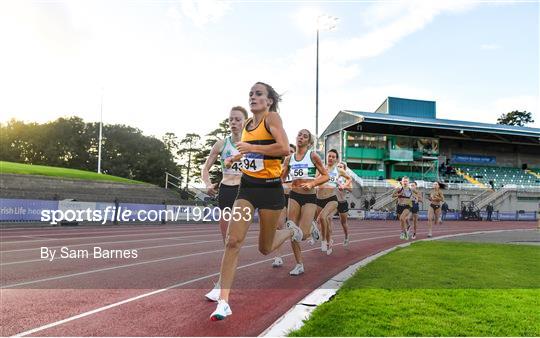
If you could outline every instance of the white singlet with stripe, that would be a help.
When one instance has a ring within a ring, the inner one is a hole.
[[[326,182],[325,185],[337,188],[338,184],[338,179],[340,176],[337,166],[333,166],[335,167],[330,171],[328,172],[329,176],[329,181]]]
[[[227,136],[224,141],[224,145],[220,155],[221,159],[221,163],[222,171],[223,175],[241,175],[242,162],[240,161],[233,162],[230,168],[227,168],[224,164],[225,159],[229,157],[237,155],[240,153],[232,142],[231,136]]]
[[[345,190],[341,191],[337,190],[336,193],[339,203],[340,202],[346,201],[345,195],[346,197],[346,192]],[[340,184],[342,185],[346,183],[346,178],[340,175],[337,181],[339,185]]]
[[[302,159],[298,161],[296,159],[296,154],[292,154],[289,163],[289,174],[292,178],[292,180],[300,180],[298,179],[307,180],[311,180],[315,179],[316,169],[315,165],[311,159],[311,150],[307,150]]]

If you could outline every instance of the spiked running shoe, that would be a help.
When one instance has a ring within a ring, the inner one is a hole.
[[[223,320],[226,317],[232,314],[232,311],[230,307],[226,301],[222,299],[219,299],[218,301],[216,310],[211,314],[210,319],[213,321]]]

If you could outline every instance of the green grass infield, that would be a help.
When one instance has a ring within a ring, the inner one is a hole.
[[[383,256],[361,269],[345,283],[332,300],[318,307],[300,330],[292,332],[289,336],[540,336],[540,247],[534,246],[499,244],[487,244],[431,241],[416,243]]]
[[[142,182],[128,179],[120,177],[81,170],[37,165],[33,165],[9,162],[4,161],[0,161],[0,173],[15,174],[40,175],[58,178],[63,178],[87,180],[102,181],[109,181],[122,183],[139,184],[144,183]]]

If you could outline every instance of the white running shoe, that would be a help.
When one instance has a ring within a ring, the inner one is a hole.
[[[343,244],[344,247],[348,247],[349,243],[349,237],[345,237]]]
[[[213,321],[223,320],[226,317],[232,314],[232,311],[230,307],[226,301],[222,299],[219,299],[218,302],[216,310],[211,314],[210,319]]]
[[[405,239],[405,234],[403,230],[400,234],[400,239],[403,240]]]
[[[328,248],[327,241],[323,241],[325,240],[321,241],[321,250],[322,252],[326,252]]]
[[[412,237],[411,237],[414,241],[416,238],[416,233],[413,233]]]
[[[312,221],[312,224],[310,232],[311,232],[311,238],[315,241],[321,240],[320,239],[320,231],[317,227],[317,225],[315,221]]]
[[[292,270],[288,273],[292,276],[297,276],[304,273],[304,268],[303,264],[296,264],[296,265],[293,270]]]
[[[430,231],[427,236],[428,238],[432,238],[432,234]]]
[[[407,240],[409,239],[409,232],[407,231],[405,231],[404,235],[404,239]]]
[[[328,248],[326,252],[327,255],[331,255],[333,250],[333,240],[330,240],[328,243]]]
[[[273,262],[272,263],[272,267],[276,268],[277,267],[281,267],[283,265],[283,261],[281,257],[275,257]]]
[[[213,289],[205,295],[205,296],[208,301],[217,302],[219,299],[220,295],[220,291],[221,291],[219,283],[216,283]]]
[[[293,235],[291,238],[292,241],[301,242],[303,237],[303,233],[300,227],[299,227],[293,222],[289,220],[289,221],[286,222],[286,228],[288,229],[292,229],[293,231]]]
[[[309,245],[313,246],[315,244],[315,240],[312,238],[311,237],[308,241]]]

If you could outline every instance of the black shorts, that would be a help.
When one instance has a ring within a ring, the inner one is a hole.
[[[433,208],[434,211],[440,208],[442,206],[434,204],[430,204],[430,207]]]
[[[242,174],[240,185],[236,199],[243,199],[248,201],[253,205],[255,209],[259,209],[280,210],[284,208],[285,204],[284,190],[282,184],[281,179],[279,178],[268,180],[255,178]]]
[[[336,202],[338,201],[336,196],[335,195],[325,199],[318,199],[317,197],[317,205],[322,208],[324,208],[329,202],[336,201]]]
[[[218,197],[218,204],[219,208],[223,210],[225,208],[232,208],[235,200],[237,196],[238,192],[239,185],[235,185],[231,186],[223,184],[220,184],[219,188]]]
[[[341,214],[349,212],[348,203],[347,201],[338,201],[338,208],[337,206],[338,213],[342,213]]]
[[[398,204],[397,207],[396,211],[398,215],[401,215],[402,212],[407,209],[410,210],[413,208],[409,205],[404,205]]]
[[[306,204],[310,204],[309,203],[317,205],[317,201],[316,194],[301,194],[291,190],[290,194],[290,198],[296,201],[299,205],[301,207]]]
[[[285,203],[284,207],[288,208],[289,196],[289,194],[284,194],[284,203]]]
[[[414,214],[418,214],[419,210],[419,204],[417,203],[413,203],[413,205],[411,211]]]

